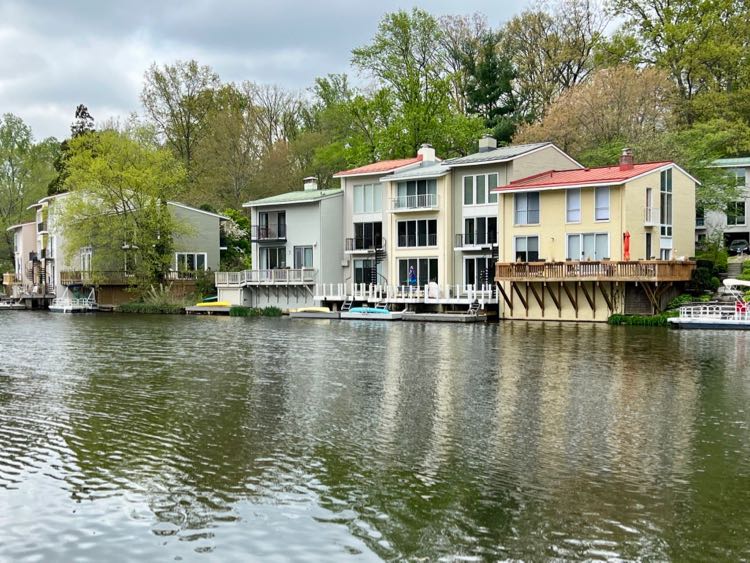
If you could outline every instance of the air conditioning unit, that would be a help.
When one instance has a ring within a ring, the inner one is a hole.
[[[341,261],[341,266],[344,267],[348,267],[349,265],[349,259],[344,259],[342,260]]]

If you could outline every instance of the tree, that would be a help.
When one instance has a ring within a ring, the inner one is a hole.
[[[134,276],[134,283],[142,288],[163,280],[171,264],[173,236],[182,228],[172,219],[166,202],[178,194],[186,178],[184,167],[168,150],[147,142],[149,135],[132,130],[108,130],[81,135],[71,140],[66,185],[70,193],[65,199],[60,224],[65,234],[67,259],[74,264],[81,249],[89,247],[92,251],[92,271],[121,271],[124,265]]]
[[[747,55],[750,42],[750,5],[742,0],[609,0],[610,9],[614,15],[625,19],[625,31],[632,33],[638,38],[641,48],[640,55],[641,63],[656,65],[668,71],[677,84],[681,95],[685,99],[691,99],[702,91],[732,90],[743,84],[748,85],[750,65]]]
[[[606,19],[595,0],[559,0],[554,6],[540,4],[511,19],[502,29],[503,49],[512,59],[516,74],[516,95],[522,112],[531,120],[541,117],[550,103],[566,90],[584,81],[593,68],[593,58],[606,26]]]
[[[195,60],[177,61],[171,65],[165,65],[160,68],[154,63],[145,74],[141,100],[146,112],[177,157],[181,159],[186,169],[191,173],[196,146],[203,137],[205,130],[205,120],[214,103],[214,92],[220,88],[220,78],[209,66],[202,66]]]
[[[63,140],[59,145],[59,149],[56,153],[53,166],[56,173],[50,180],[47,189],[47,194],[52,195],[64,192],[65,190],[64,186],[68,175],[67,168],[67,163],[69,156],[69,140]],[[71,132],[71,139],[95,132],[94,119],[89,112],[87,106],[80,104],[76,107],[74,120],[71,124],[70,128]]]

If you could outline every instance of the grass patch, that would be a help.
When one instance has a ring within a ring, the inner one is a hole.
[[[276,307],[256,308],[240,306],[231,306],[229,313],[229,317],[257,317],[261,316],[270,317],[280,317],[282,314],[282,310]]]
[[[609,317],[608,324],[616,326],[626,325],[627,326],[650,326],[663,327],[668,325],[668,319],[679,315],[678,311],[672,310],[656,315],[649,316],[637,315],[627,315],[615,314]]]
[[[117,312],[126,313],[151,314],[183,314],[185,311],[183,305],[169,304],[164,303],[158,304],[139,302],[132,302],[117,306]]]

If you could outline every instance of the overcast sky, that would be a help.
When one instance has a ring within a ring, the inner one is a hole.
[[[0,114],[15,113],[31,126],[37,140],[48,136],[67,137],[76,104],[85,103],[97,121],[141,111],[139,97],[144,71],[154,62],[161,64],[193,58],[214,68],[224,81],[252,80],[302,90],[310,86],[315,77],[330,73],[353,72],[349,65],[351,49],[369,42],[383,13],[418,5],[435,15],[483,13],[494,27],[525,8],[528,0],[438,0],[421,2],[386,0],[264,0],[132,0],[112,2],[105,0],[0,0]]]

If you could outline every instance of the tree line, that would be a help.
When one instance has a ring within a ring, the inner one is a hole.
[[[481,134],[490,132],[501,144],[551,140],[586,166],[614,163],[623,146],[633,147],[637,161],[674,159],[702,180],[698,205],[719,209],[737,195],[729,179],[705,166],[715,158],[750,154],[750,7],[743,0],[607,0],[603,5],[593,0],[557,0],[537,3],[496,28],[481,14],[438,17],[418,8],[384,14],[372,39],[350,53],[356,80],[343,73],[319,77],[303,92],[250,81],[224,82],[212,68],[191,60],[151,66],[145,73],[141,97],[142,111],[124,124],[101,123],[97,131],[111,130],[147,151],[166,151],[184,171],[170,193],[191,204],[215,210],[240,209],[244,201],[300,188],[302,177],[314,174],[322,185],[332,186],[334,172],[377,160],[413,156],[420,143],[429,142],[443,158],[472,153]],[[92,145],[75,139],[98,134],[86,107],[78,107],[70,139],[34,141],[31,131],[18,117],[6,113],[0,122],[0,228],[21,220],[29,203],[42,196],[71,189],[71,163],[92,162],[73,153]],[[10,239],[1,240],[0,261],[10,258]],[[91,178],[77,169],[74,178]]]

